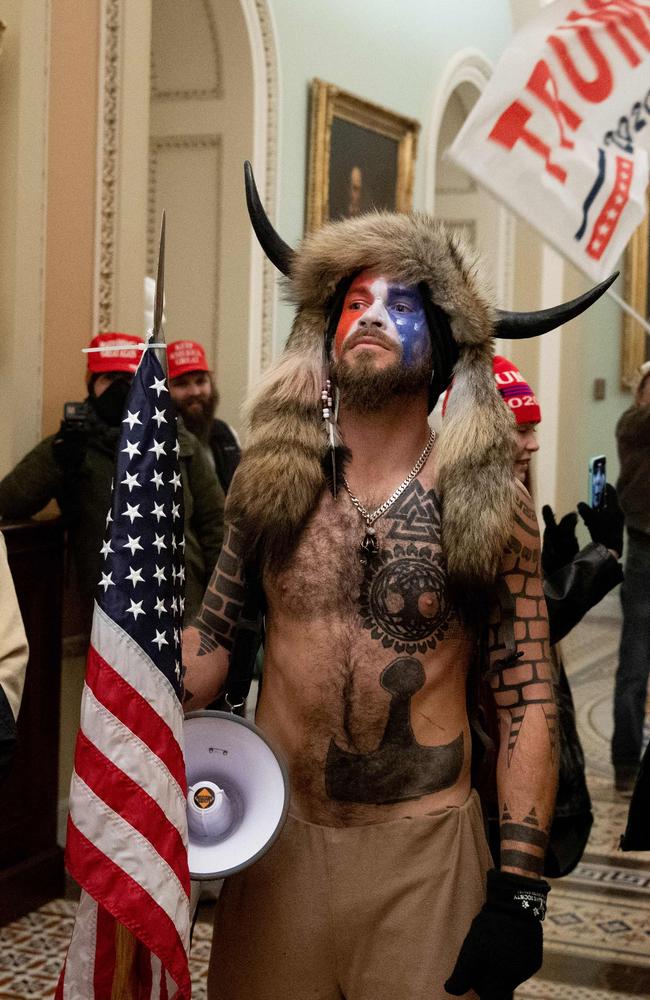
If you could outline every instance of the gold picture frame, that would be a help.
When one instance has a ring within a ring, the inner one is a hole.
[[[650,193],[647,202],[647,210],[643,221],[634,234],[627,247],[624,258],[624,290],[625,300],[642,316],[650,319],[650,297],[649,293],[650,273],[649,269],[650,247],[650,231],[648,213],[650,209]],[[621,357],[621,387],[625,389],[634,389],[640,365],[650,357],[650,336],[635,318],[624,312]]]
[[[330,219],[348,217],[373,208],[402,212],[410,211],[412,204],[414,170],[420,126],[417,121],[397,114],[315,78],[311,85],[310,137],[307,204],[307,231],[313,231]]]

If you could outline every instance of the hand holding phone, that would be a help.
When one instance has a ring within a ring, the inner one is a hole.
[[[600,509],[606,505],[606,455],[598,455],[589,459],[589,474],[588,503],[594,509]]]
[[[586,504],[582,502],[578,503],[578,510],[591,536],[593,542],[602,544],[620,557],[623,551],[624,518],[618,502],[616,491],[611,484],[605,484],[606,504],[598,508]]]

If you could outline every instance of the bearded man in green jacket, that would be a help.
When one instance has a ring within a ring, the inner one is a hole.
[[[125,402],[131,381],[140,359],[140,338],[126,334],[106,333],[93,338],[88,356],[88,396],[84,404],[66,404],[66,415],[59,433],[46,438],[26,455],[0,483],[0,518],[15,520],[31,517],[55,498],[66,522],[74,582],[79,595],[82,625],[89,627],[92,614],[92,602],[102,563],[101,549],[111,497],[111,485]],[[223,492],[197,441],[179,421],[178,435],[185,516],[186,618],[190,619],[198,607],[220,551],[223,534]],[[123,344],[122,350],[115,350],[116,344]]]

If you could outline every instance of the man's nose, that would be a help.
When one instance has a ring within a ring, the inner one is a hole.
[[[358,324],[359,328],[364,329],[376,328],[385,329],[387,324],[387,315],[383,303],[377,298],[361,317]]]

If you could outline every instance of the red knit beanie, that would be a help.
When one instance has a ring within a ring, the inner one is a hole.
[[[493,361],[493,370],[498,390],[505,402],[514,414],[517,424],[538,423],[541,419],[541,411],[538,401],[533,392],[513,362],[501,356],[494,356]]]

